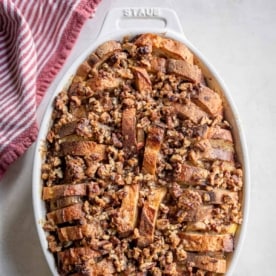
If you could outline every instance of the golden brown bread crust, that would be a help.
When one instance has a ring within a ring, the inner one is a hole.
[[[208,129],[206,134],[206,138],[213,139],[219,139],[231,142],[233,142],[233,139],[231,131],[227,129],[223,129],[219,127],[212,127]]]
[[[137,218],[138,214],[138,204],[140,185],[138,184],[133,184],[131,185],[126,185],[124,188],[124,197],[122,201],[122,204],[118,213],[118,215],[116,218],[116,223],[118,231],[121,235],[125,236],[132,232],[133,231],[136,225]]]
[[[79,196],[83,196],[87,194],[87,187],[88,183],[80,183],[82,184],[77,184],[73,185],[67,184],[59,185],[48,187],[43,187],[42,199],[45,200],[47,200],[57,198],[70,196],[74,196],[78,195]]]
[[[200,83],[202,80],[202,73],[200,69],[195,65],[193,65],[187,62],[188,61],[180,60],[171,59],[167,60],[166,70],[168,74],[174,74],[182,77],[185,79],[190,81],[194,83]]]
[[[139,150],[143,148],[144,148],[145,144],[145,131],[143,129],[139,128],[137,130],[137,149]]]
[[[91,68],[87,61],[83,62],[78,68],[77,73],[76,71],[76,76],[80,77],[80,79],[86,79],[91,69]]]
[[[193,185],[204,184],[209,174],[209,171],[205,169],[198,167],[192,166],[186,163],[184,163],[179,166],[178,170],[175,170],[174,174],[175,178],[174,177],[175,181],[181,184],[188,184]]]
[[[103,75],[100,74],[92,78],[87,81],[88,88],[89,86],[93,91],[97,91],[110,90],[118,87],[121,85],[122,81],[121,79],[111,74],[107,74]]]
[[[158,213],[160,203],[161,203],[166,194],[167,189],[163,187],[159,187],[157,188],[153,188],[148,197],[148,199],[144,204],[142,210],[139,228],[139,231],[138,246],[143,247],[147,246],[148,245],[153,242],[154,238],[154,234],[156,221]]]
[[[72,134],[75,133],[75,129],[77,125],[77,121],[73,121],[75,122],[71,122],[63,125],[59,128],[58,133],[59,137],[62,138],[64,137]]]
[[[80,240],[84,238],[97,238],[101,235],[103,234],[102,228],[99,226],[99,222],[95,222],[87,224],[81,225],[63,227],[58,229],[57,231],[59,240],[62,242],[74,241],[75,240]]]
[[[122,133],[124,140],[124,147],[126,151],[128,151],[135,152],[137,148],[136,131],[136,109],[134,108],[127,108],[123,110],[122,115]]]
[[[157,57],[153,56],[150,61],[149,72],[156,73],[165,73],[166,71],[166,59],[161,57]]]
[[[150,46],[157,55],[164,56],[177,59],[186,60],[188,63],[193,64],[193,55],[187,47],[183,44],[177,41],[157,35],[153,34],[144,34],[140,36],[135,40],[135,44],[139,46],[144,45]]]
[[[155,175],[159,151],[160,149],[164,134],[164,130],[162,128],[153,126],[155,127],[151,127],[150,132],[149,130],[148,136],[146,140],[144,155],[143,159],[142,172],[146,174],[147,173],[154,175]]]
[[[116,51],[121,50],[121,44],[116,41],[112,40],[110,41],[108,41],[102,44],[97,48],[95,52],[97,56],[101,59],[105,59],[115,52]]]
[[[57,133],[61,139],[60,138],[60,143],[67,141],[76,141],[83,140],[92,136],[91,132],[91,127],[87,118],[81,118],[77,120],[76,120],[63,124],[57,129]]]
[[[152,90],[152,86],[151,81],[148,74],[146,69],[139,67],[134,67],[130,68],[132,69],[135,79],[135,82],[137,90],[142,93],[147,93],[151,91]]]
[[[112,261],[108,261],[105,259],[104,259],[98,263],[96,263],[93,267],[91,271],[92,274],[90,275],[95,275],[110,276],[114,275],[116,272],[116,270]]]
[[[81,196],[65,196],[67,197],[63,197],[55,199],[49,200],[49,210],[52,211],[66,207],[72,205],[83,202]]]
[[[219,95],[215,92],[209,88],[203,85],[201,85],[196,88],[196,93],[193,95],[192,100],[196,103],[205,111],[211,115],[214,116],[221,114],[222,108],[222,101]]]
[[[58,264],[59,268],[63,273],[67,273],[70,272],[72,265],[73,267],[86,261],[91,260],[100,256],[100,253],[88,247],[79,247],[77,248],[70,248],[64,251],[60,252],[57,253]]]
[[[87,111],[85,107],[86,106],[75,106],[71,108],[70,107],[70,111],[72,115],[76,118],[82,118],[87,116]]]
[[[213,207],[211,206],[204,206],[200,205],[197,209],[187,211],[187,213],[185,217],[184,216],[183,221],[190,222],[201,222],[205,220],[209,220],[212,219],[212,215]]]
[[[231,162],[234,162],[234,151],[233,144],[230,142],[224,140],[206,139],[201,141],[196,145],[199,145],[200,149],[198,153],[199,158],[203,160],[219,160]]]
[[[106,153],[105,155],[106,146],[104,145],[98,144],[92,141],[74,141],[70,142],[65,142],[61,144],[61,151],[62,155],[71,155],[84,156],[88,155],[89,156],[94,155],[95,159],[100,161],[101,160],[105,159]]]
[[[193,263],[193,266],[210,272],[221,273],[225,273],[226,271],[226,259],[219,258],[203,255],[199,255],[191,253],[190,253],[188,254],[187,255],[187,259],[188,261]]]
[[[180,235],[181,239],[183,239],[183,245],[185,249],[186,250],[191,251],[204,252],[208,251],[212,252],[215,251],[232,252],[234,249],[234,243],[233,236],[229,234],[212,235],[196,233],[188,233],[182,232],[178,235]]]
[[[175,111],[178,116],[184,119],[188,119],[192,121],[194,123],[198,123],[204,118],[208,118],[208,114],[205,112],[192,102],[188,100],[185,104],[175,103],[173,105]]]
[[[98,70],[100,66],[104,63],[113,55],[117,52],[121,50],[121,44],[113,40],[104,43],[99,46],[94,53],[91,54],[88,59],[88,63],[92,68],[92,73],[96,76],[98,75]],[[96,77],[97,79],[97,81],[91,83],[91,88],[100,89],[101,87],[110,88],[111,88],[112,84],[111,85],[112,79],[110,78],[106,79],[101,82],[101,78]]]
[[[225,273],[229,254],[233,249],[233,236],[242,221],[241,195],[243,188],[243,174],[241,166],[237,161],[231,126],[224,116],[223,99],[220,92],[212,90],[205,81],[205,77],[189,49],[182,43],[158,34],[144,34],[136,38],[127,37],[121,42],[109,41],[99,46],[78,69],[69,88],[61,92],[54,101],[53,124],[47,136],[46,159],[42,166],[42,178],[44,185],[42,197],[46,202],[47,212],[44,229],[50,233],[47,237],[49,250],[55,255],[60,275],[187,275],[194,276]]]
[[[84,217],[84,213],[82,209],[82,203],[77,204],[73,205],[67,207],[47,213],[47,218],[48,220],[52,220],[54,223],[59,224],[67,222],[71,222],[75,220],[78,220]]]
[[[230,191],[223,189],[214,189],[211,191],[206,191],[198,190],[198,192],[203,196],[201,197],[206,198],[205,202],[208,204],[223,204],[227,202],[233,202],[233,204],[237,204],[238,202],[239,197],[237,192]]]

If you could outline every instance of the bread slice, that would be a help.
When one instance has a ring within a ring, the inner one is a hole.
[[[59,138],[63,138],[64,137],[75,133],[75,128],[76,130],[77,124],[78,122],[76,121],[72,121],[74,122],[70,122],[61,126],[57,132],[59,136]]]
[[[74,248],[70,248],[66,250],[57,253],[57,259],[59,271],[63,273],[68,273],[73,270],[72,269],[74,266],[84,264],[89,260],[93,260],[98,257],[100,257],[100,253],[88,247],[76,247]]]
[[[223,140],[217,139],[206,139],[198,142],[198,145],[200,145],[200,151],[198,151],[198,153],[199,159],[204,160],[209,160],[207,161],[214,160],[219,160],[223,161],[234,162],[234,150],[233,143]]]
[[[154,34],[147,33],[140,36],[135,40],[135,44],[138,46],[146,46],[146,45],[152,48],[152,50],[155,55],[168,57],[176,59],[186,60],[188,63],[193,64],[193,55],[189,49],[183,44],[177,41],[164,37]]]
[[[62,242],[65,242],[79,240],[85,238],[93,238],[91,239],[97,238],[103,234],[103,230],[99,223],[95,221],[95,222],[87,224],[81,225],[69,226],[60,228],[59,227],[57,231],[59,240]]]
[[[184,232],[179,233],[179,235],[182,240],[182,243],[186,251],[190,251],[205,252],[209,251],[213,252],[214,251],[233,252],[234,248],[234,243],[233,236],[229,234],[207,234]]]
[[[102,259],[101,261],[97,263],[91,262],[87,262],[83,267],[83,272],[76,273],[72,274],[69,275],[72,276],[112,276],[116,274],[116,270],[115,268],[112,260]]]
[[[81,198],[81,196],[68,196],[66,197],[59,198],[57,199],[53,199],[49,201],[49,205],[50,211],[52,211],[66,207],[72,205],[83,202]]]
[[[105,150],[106,150],[106,146],[102,144],[97,144],[96,142],[92,141],[72,141],[70,142],[65,142],[61,144],[61,154],[64,155],[68,155],[87,156],[91,156],[93,155],[97,161],[101,161],[101,160],[105,159],[106,155]]]
[[[166,59],[161,57],[156,56],[152,56],[152,58],[150,60],[150,67],[148,69],[149,72],[156,73],[165,73],[166,71]]]
[[[185,79],[194,83],[201,83],[203,78],[203,76],[201,70],[195,65],[193,65],[184,60],[182,60],[168,59],[167,62],[166,68],[166,72],[169,74],[174,74],[182,77]]]
[[[122,79],[114,76],[112,73],[107,73],[103,75],[97,73],[93,78],[87,80],[87,86],[91,88],[94,91],[98,91],[111,90],[118,87],[122,84]]]
[[[142,209],[139,228],[139,233],[140,237],[138,239],[138,246],[140,247],[144,247],[148,245],[153,242],[154,238],[154,234],[156,221],[158,214],[159,207],[162,201],[166,194],[166,188],[162,187],[157,187],[152,189]]]
[[[81,79],[83,80],[86,79],[88,75],[91,70],[91,66],[89,65],[87,61],[84,61],[78,68],[76,73],[76,77],[77,76]]]
[[[192,262],[194,267],[196,267],[202,269],[206,271],[218,273],[225,273],[226,271],[226,260],[225,258],[221,258],[213,257],[206,255],[200,255],[192,253],[187,253],[187,260],[188,262]]]
[[[60,143],[58,144],[61,144],[65,142],[70,142],[83,141],[87,140],[85,138],[76,134],[70,134],[66,136],[65,135],[62,139],[61,137],[58,142]]]
[[[160,150],[164,135],[164,129],[161,128],[153,125],[149,131],[146,141],[143,160],[142,171],[143,173],[147,174],[155,175],[158,157],[159,152]]]
[[[222,107],[222,102],[221,98],[218,93],[215,92],[211,89],[203,85],[199,85],[196,89],[194,94],[192,94],[192,100],[198,105],[206,112],[213,116],[215,116],[221,114],[223,106]]]
[[[72,106],[70,106],[70,112],[73,116],[74,117],[79,119],[82,118],[87,117],[88,112],[85,105],[78,106],[74,105]]]
[[[89,64],[92,68],[93,75],[97,76],[99,67],[105,62],[106,62],[108,58],[109,58],[114,54],[122,50],[120,43],[116,42],[118,41],[110,40],[112,41],[108,41],[100,45],[96,50],[96,51],[89,56],[88,61]]]
[[[214,189],[210,191],[198,190],[194,190],[197,192],[202,196],[204,202],[208,204],[224,204],[227,200],[227,203],[230,199],[235,205],[238,202],[239,198],[238,192],[235,192],[223,189]],[[204,200],[204,198],[207,198],[207,200]]]
[[[126,151],[135,152],[137,149],[136,129],[136,109],[134,108],[127,108],[123,110],[122,115],[122,133],[124,140],[123,145],[124,143],[124,148]]]
[[[88,183],[81,183],[79,184],[73,184],[75,185],[69,184],[64,184],[56,185],[49,187],[43,187],[42,198],[44,200],[54,199],[63,197],[72,196],[85,196],[87,193],[87,187]]]
[[[200,122],[203,118],[207,118],[209,117],[207,113],[205,112],[192,102],[191,101],[187,101],[185,104],[175,103],[173,105],[174,111],[180,118],[184,119],[188,119],[192,121],[192,122],[196,124]]]
[[[232,142],[233,142],[233,139],[232,134],[230,130],[221,128],[217,126],[216,127],[212,127],[208,128],[207,132],[206,133],[206,138],[211,139],[218,139],[227,141]]]
[[[139,128],[137,130],[137,139],[136,137],[137,143],[137,150],[143,149],[145,145],[145,131],[143,129]]]
[[[62,125],[57,131],[59,138],[60,138],[59,143],[61,143],[65,141],[73,141],[75,138],[75,141],[83,140],[88,137],[92,137],[91,131],[91,127],[87,118],[80,118],[82,119],[72,121]]]
[[[114,40],[110,40],[102,44],[97,48],[95,52],[98,57],[105,60],[107,58],[115,52],[121,50],[121,44]]]
[[[131,233],[134,229],[136,225],[137,218],[138,212],[138,201],[139,197],[140,185],[138,184],[133,184],[131,185],[126,185],[124,188],[124,192],[125,194],[120,208],[116,220],[117,229],[121,236],[125,236]]]
[[[49,220],[53,220],[55,224],[59,224],[67,222],[71,222],[75,220],[78,220],[84,217],[85,214],[84,213],[82,209],[83,205],[82,203],[78,203],[78,204],[73,205],[60,209],[47,213],[47,219]]]
[[[206,206],[200,205],[197,209],[188,211],[185,217],[184,219],[183,217],[183,221],[190,222],[201,222],[205,220],[209,220],[213,218],[212,217],[213,206],[209,205]]]
[[[135,66],[131,67],[135,80],[135,84],[138,91],[142,93],[142,92],[147,93],[151,91],[152,91],[152,86],[150,78],[148,74],[147,70],[141,67],[133,67]]]
[[[187,184],[192,185],[207,184],[205,183],[209,174],[209,171],[205,169],[198,167],[193,166],[188,164],[189,163],[184,163],[180,165],[179,165],[178,169],[174,171],[174,180],[180,184]]]
[[[185,230],[187,232],[195,232],[193,231],[205,232],[210,231],[210,226],[207,222],[201,221],[197,221],[199,222],[188,222],[186,227]],[[231,224],[224,225],[220,228],[219,232],[220,234],[224,234],[229,233],[227,234],[235,235],[238,225],[235,223],[229,223]]]

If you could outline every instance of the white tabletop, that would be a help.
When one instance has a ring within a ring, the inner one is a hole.
[[[130,1],[125,0],[119,1],[103,0],[94,18],[87,21],[83,29],[76,46],[64,67],[70,66],[76,57],[96,38],[105,14],[110,7],[131,6],[162,6],[175,9],[178,14],[186,36],[204,55],[207,59],[217,70],[228,86],[239,113],[247,140],[251,170],[251,199],[249,220],[245,242],[241,252],[240,257],[234,272],[235,276],[269,276],[276,275],[276,263],[275,259],[276,237],[275,233],[276,223],[276,188],[274,167],[276,163],[276,90],[274,82],[276,78],[276,0],[196,0],[152,1],[148,0]],[[0,275],[11,276],[23,275],[34,276],[51,275],[43,256],[38,239],[33,216],[31,193],[31,182],[33,149],[33,145],[22,157],[11,166],[0,184]],[[38,110],[38,119],[39,123],[51,92],[57,84],[64,71],[63,69],[53,83]]]

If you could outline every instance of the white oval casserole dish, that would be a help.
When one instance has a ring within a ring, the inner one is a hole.
[[[244,182],[242,202],[243,218],[243,223],[239,228],[235,236],[235,250],[228,262],[227,276],[232,275],[243,243],[248,214],[250,188],[249,177],[249,167],[245,141],[240,122],[236,109],[226,86],[221,78],[210,64],[206,60],[198,50],[187,40],[183,34],[181,25],[177,16],[173,10],[162,8],[118,8],[110,11],[105,18],[100,34],[94,43],[90,45],[86,52],[81,55],[67,71],[56,88],[45,112],[41,125],[37,141],[34,158],[33,175],[33,205],[36,225],[42,249],[50,269],[53,275],[58,275],[57,269],[53,255],[48,251],[47,234],[42,228],[46,215],[46,211],[45,204],[41,197],[41,193],[43,185],[41,178],[41,167],[44,161],[45,140],[51,124],[51,117],[53,110],[53,102],[58,93],[70,84],[71,75],[74,75],[78,67],[87,57],[92,52],[101,44],[108,40],[121,40],[124,36],[128,35],[132,36],[143,33],[162,33],[169,37],[184,43],[193,53],[198,64],[207,80],[208,86],[219,93],[223,97],[226,118],[233,127],[233,132],[238,161],[241,163],[244,173]],[[131,25],[133,17],[136,21],[141,19],[146,23],[146,27],[132,27],[126,28],[121,26],[127,24]],[[154,21],[159,23],[156,25],[166,25],[163,27],[156,27],[150,25]]]

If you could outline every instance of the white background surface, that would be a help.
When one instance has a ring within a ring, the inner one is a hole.
[[[64,67],[69,66],[80,53],[96,38],[105,14],[110,7],[129,6],[161,6],[173,8],[177,11],[186,36],[204,55],[207,59],[217,70],[228,86],[239,113],[247,141],[251,170],[251,198],[249,222],[245,242],[234,273],[235,276],[271,276],[276,275],[276,233],[276,184],[275,180],[276,146],[276,90],[275,86],[276,70],[276,0],[213,0],[135,1],[119,1],[103,0],[98,9],[94,19],[88,20],[70,57]],[[34,276],[39,275],[43,276],[51,275],[42,253],[35,228],[32,208],[31,187],[32,161],[34,146],[32,146],[25,155],[11,166],[0,184],[0,276],[12,276],[23,275]],[[38,110],[38,121],[40,122],[42,114],[49,99],[51,92],[57,84],[64,71],[61,71],[52,85]]]

